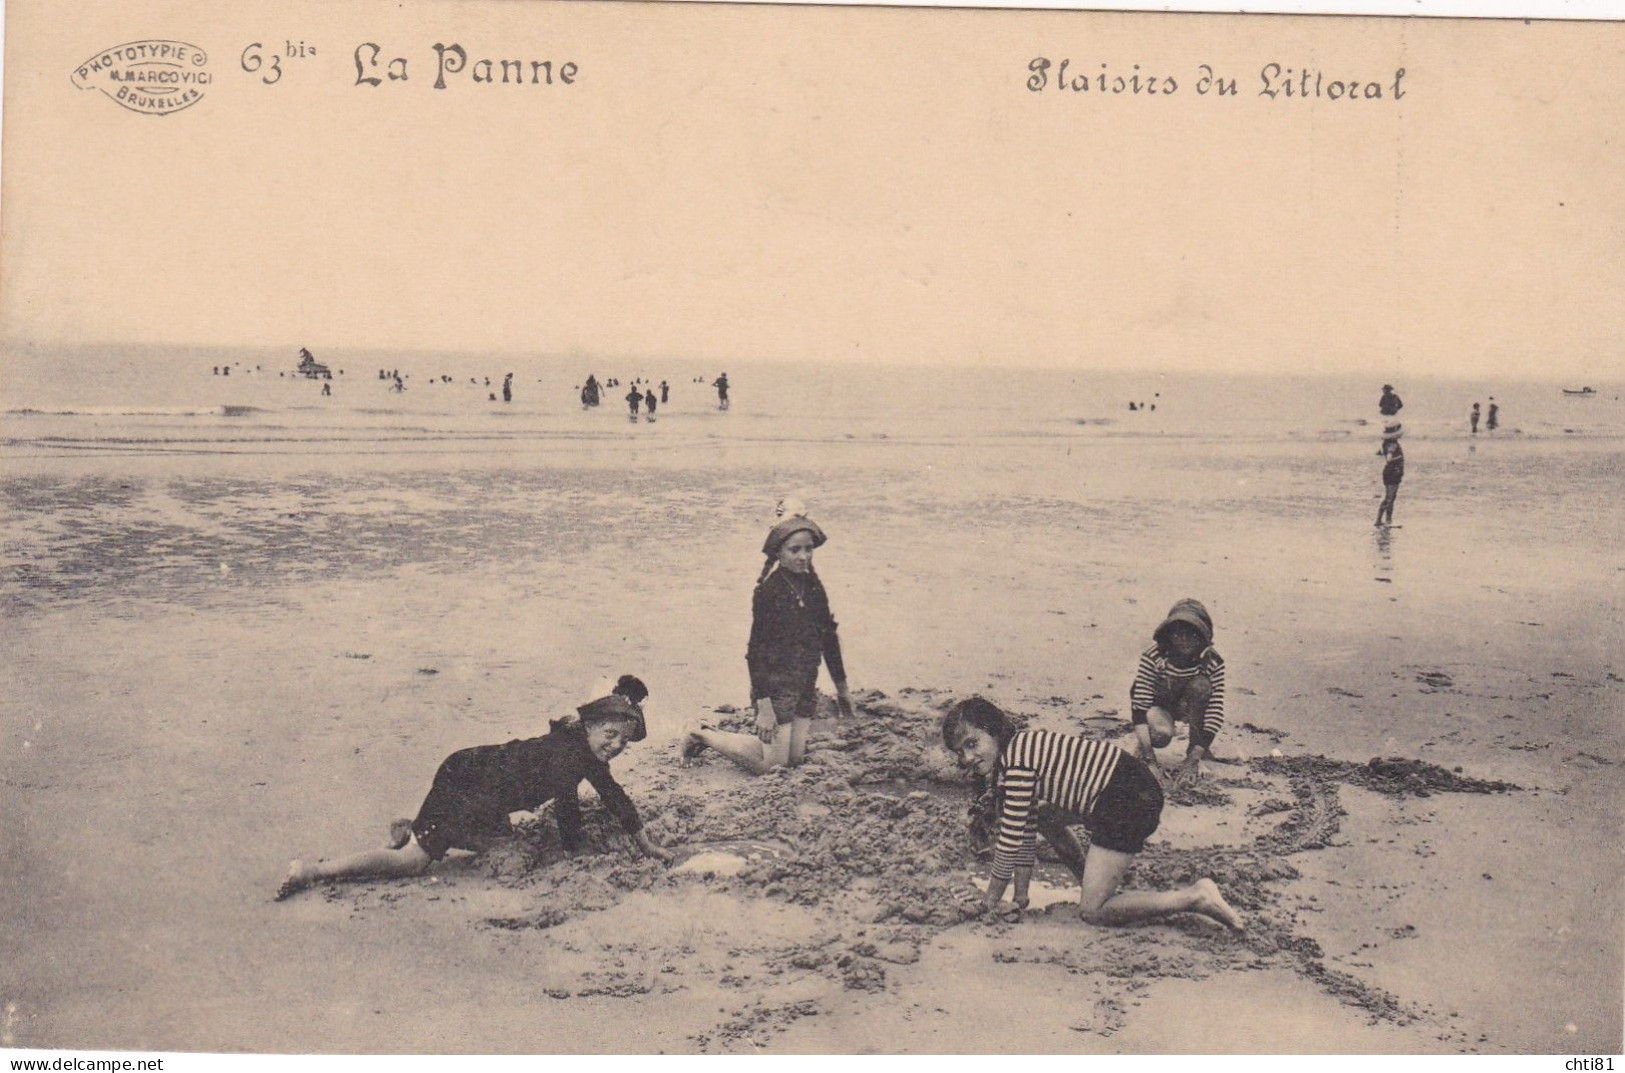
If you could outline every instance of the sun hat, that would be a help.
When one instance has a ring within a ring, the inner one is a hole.
[[[809,518],[799,515],[784,518],[772,527],[763,546],[763,554],[770,558],[776,557],[783,546],[791,536],[798,532],[806,532],[811,533],[815,549],[827,542],[827,537],[818,525]]]
[[[1188,625],[1196,629],[1201,636],[1204,644],[1211,644],[1213,636],[1213,626],[1211,617],[1203,604],[1194,599],[1186,598],[1178,601],[1170,610],[1164,620],[1154,632],[1154,639],[1159,645],[1165,643],[1164,634],[1169,627],[1177,623]]]
[[[643,740],[647,734],[645,721],[641,710],[621,694],[612,693],[589,702],[576,709],[584,726],[593,723],[614,720],[624,720],[631,724],[628,740],[634,742]]]

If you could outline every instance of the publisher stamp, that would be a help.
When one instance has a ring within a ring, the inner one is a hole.
[[[212,80],[204,50],[188,43],[172,40],[152,39],[131,42],[98,52],[76,67],[71,79],[78,88],[98,90],[124,108],[145,115],[166,115],[186,109],[200,101]]]

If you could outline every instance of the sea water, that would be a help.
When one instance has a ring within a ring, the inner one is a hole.
[[[1480,440],[1486,437],[1490,399],[1500,405],[1498,437],[1581,438],[1625,436],[1625,383],[1592,381],[1593,396],[1566,396],[1558,383],[1447,380],[1386,374],[1334,377],[992,368],[945,364],[919,368],[847,364],[731,363],[729,367],[679,356],[615,362],[543,355],[325,353],[318,356],[335,374],[326,382],[296,374],[297,353],[81,347],[24,349],[8,355],[0,385],[1,443],[7,452],[255,451],[474,450],[521,441],[578,441],[598,447],[716,442],[873,440],[952,441],[985,438],[1218,438],[1228,440],[1331,440],[1379,436],[1378,396],[1383,382],[1397,381],[1407,439],[1466,439],[1470,405],[1481,403]],[[658,408],[655,423],[629,421],[625,397],[635,377],[641,389],[667,382],[671,400]],[[585,411],[578,398],[587,374],[622,381],[604,389],[602,405]],[[721,411],[712,381],[725,370],[731,384],[731,408]],[[502,402],[502,380],[512,372],[513,401]],[[406,390],[392,390],[397,369]]]

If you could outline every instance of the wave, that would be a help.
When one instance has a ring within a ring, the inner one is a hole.
[[[27,416],[136,417],[235,417],[270,412],[267,408],[249,405],[229,404],[220,404],[206,407],[150,407],[132,408],[121,406],[89,407],[70,409],[49,409],[30,407],[15,408],[4,411],[6,416]]]

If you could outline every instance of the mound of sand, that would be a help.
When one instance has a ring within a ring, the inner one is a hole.
[[[1360,764],[1318,756],[1262,757],[1246,763],[1237,777],[1211,777],[1170,796],[1163,829],[1185,816],[1226,819],[1201,831],[1234,830],[1228,841],[1190,847],[1154,838],[1124,881],[1127,888],[1166,889],[1211,876],[1250,923],[1239,937],[1198,916],[1173,918],[1165,925],[1115,931],[1078,924],[1022,932],[1023,925],[980,919],[980,894],[972,880],[987,869],[970,834],[971,787],[940,744],[939,722],[946,701],[917,690],[898,702],[872,691],[856,698],[860,718],[850,722],[819,721],[804,766],[751,779],[710,753],[696,772],[660,769],[652,787],[633,790],[651,837],[681,853],[677,869],[638,856],[609,813],[589,802],[584,810],[583,849],[575,856],[564,853],[549,809],[517,826],[513,842],[480,858],[473,873],[522,897],[531,910],[482,918],[481,924],[547,939],[565,925],[647,893],[671,899],[702,890],[740,905],[763,900],[797,910],[818,934],[765,936],[760,944],[729,952],[777,980],[820,976],[844,990],[885,990],[893,973],[949,929],[969,925],[999,938],[995,961],[1046,964],[1119,982],[1104,991],[1093,1024],[1108,1034],[1123,1022],[1123,996],[1156,977],[1205,978],[1213,973],[1286,966],[1370,1017],[1407,1024],[1427,1015],[1400,998],[1326,966],[1323,952],[1299,930],[1296,905],[1282,889],[1300,875],[1291,858],[1335,846],[1340,821],[1339,786],[1349,784],[1396,796],[1516,789],[1396,757]],[[608,981],[590,973],[554,983],[546,992],[559,998],[649,993],[649,981]],[[680,972],[680,942],[663,952],[657,935],[639,956]],[[701,1047],[722,1046],[757,1023],[747,1016],[736,1033],[725,1024],[694,1038]],[[1041,863],[1039,879],[1061,889],[1076,889],[1069,873]],[[1071,905],[1062,900],[1025,919],[1069,921]],[[772,1016],[782,1020],[811,1015],[800,998]],[[744,715],[725,710],[724,727],[745,730]]]

